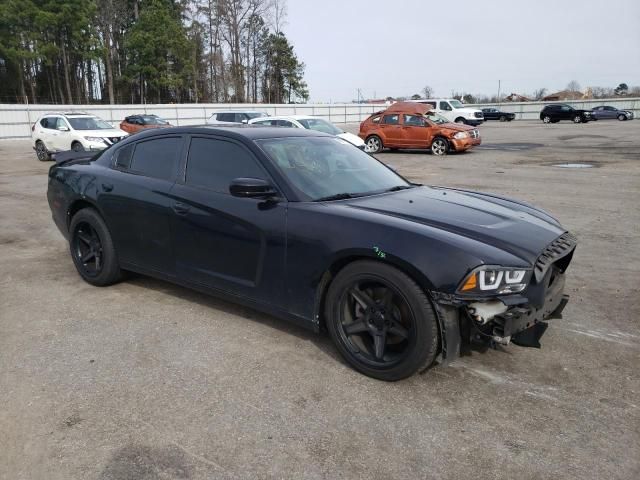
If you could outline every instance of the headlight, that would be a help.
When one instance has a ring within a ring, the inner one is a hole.
[[[105,143],[103,138],[99,137],[95,137],[86,136],[84,137],[87,141],[91,142],[100,143]]]
[[[461,139],[466,138],[469,136],[467,132],[458,132],[452,136],[456,139]]]
[[[460,284],[456,293],[465,294],[478,294],[482,295],[493,294],[509,294],[523,291],[527,287],[532,271],[524,269],[514,269],[506,267],[492,266],[482,266],[471,272]]]

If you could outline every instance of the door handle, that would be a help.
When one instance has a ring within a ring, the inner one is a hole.
[[[190,209],[190,206],[184,203],[180,202],[175,202],[173,206],[173,210],[179,215],[184,215],[188,213]]]
[[[114,187],[113,184],[103,183],[102,182],[102,187],[103,191],[107,192],[111,192],[112,191]]]

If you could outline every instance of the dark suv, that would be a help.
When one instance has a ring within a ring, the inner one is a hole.
[[[575,123],[581,123],[590,121],[592,118],[590,110],[576,109],[566,104],[552,104],[544,107],[540,114],[540,119],[545,123],[556,123],[562,120],[571,120]]]

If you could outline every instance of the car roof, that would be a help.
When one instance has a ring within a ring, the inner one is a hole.
[[[428,112],[432,110],[432,106],[428,104],[411,102],[397,102],[388,107],[383,113],[401,113],[419,115],[423,115]]]
[[[263,118],[255,119],[251,119],[257,121],[280,120],[305,120],[316,119],[325,120],[322,118],[317,116],[307,115],[281,115],[277,116],[271,116]]]
[[[248,109],[250,110],[240,109],[229,109],[227,110],[216,110],[212,112],[212,116],[213,114],[224,113],[266,113],[266,112],[258,110],[254,110]]]
[[[243,125],[199,125],[174,127],[159,129],[150,129],[137,134],[129,138],[138,139],[156,136],[162,136],[174,134],[207,134],[223,136],[239,139],[247,139],[252,140],[272,138],[295,137],[334,137],[331,135],[317,131],[295,128],[288,128],[254,125]]]

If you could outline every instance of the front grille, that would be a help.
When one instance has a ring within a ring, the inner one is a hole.
[[[481,112],[474,112],[474,116],[477,118],[483,118],[483,113]]]
[[[534,268],[534,274],[537,282],[541,281],[552,264],[572,253],[577,244],[577,240],[575,236],[569,232],[566,232],[546,247],[536,261]],[[568,262],[563,262],[561,270],[565,270],[568,265]]]
[[[471,139],[472,138],[477,138],[481,135],[479,135],[479,131],[476,129],[475,129],[470,132]]]

